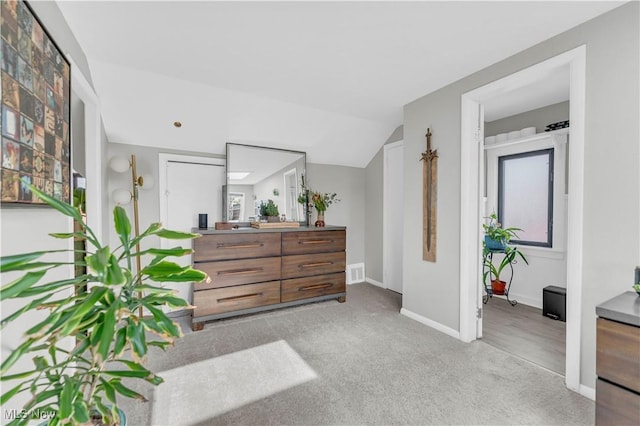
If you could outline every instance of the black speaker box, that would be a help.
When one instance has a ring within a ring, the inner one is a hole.
[[[548,286],[543,289],[543,315],[561,321],[566,322],[566,289],[561,287],[553,286]]]

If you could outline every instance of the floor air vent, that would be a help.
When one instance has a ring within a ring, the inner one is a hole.
[[[357,264],[347,265],[346,272],[346,284],[352,284],[366,281],[365,280],[365,267],[364,263],[359,263]]]

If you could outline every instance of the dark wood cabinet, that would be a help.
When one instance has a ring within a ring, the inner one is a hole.
[[[598,377],[596,385],[596,425],[640,425],[640,300],[634,292],[627,292],[596,307],[599,317],[597,321],[596,363],[596,372]]]
[[[288,229],[215,231],[193,230],[204,234],[194,241],[193,267],[204,271],[209,275],[210,281],[194,284],[192,324],[193,330],[201,330],[205,321],[335,298],[344,303],[346,295],[345,275],[346,261],[346,229],[342,227],[299,228],[294,231]]]

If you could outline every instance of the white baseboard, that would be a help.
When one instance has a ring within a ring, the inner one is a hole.
[[[400,312],[401,314],[428,326],[457,339],[460,339],[460,335],[459,331],[455,330],[444,325],[422,316],[406,309],[407,308],[402,308]]]
[[[579,388],[579,393],[585,397],[595,401],[596,397],[596,394],[595,389],[581,384]]]
[[[375,280],[368,277],[366,277],[365,281],[369,283],[382,288],[386,288],[383,283],[380,282]]]

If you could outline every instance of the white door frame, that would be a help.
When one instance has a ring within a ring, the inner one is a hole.
[[[167,192],[167,166],[170,161],[177,162],[201,164],[220,165],[225,166],[226,162],[224,158],[201,157],[197,156],[163,153],[158,153],[159,163],[159,192],[160,222],[164,224],[168,223],[168,206],[166,194]],[[226,210],[226,200],[222,200],[224,203],[222,207]],[[168,241],[163,239],[162,238],[161,243],[165,243]]]
[[[284,196],[284,210],[287,220],[292,220],[293,218],[289,217],[289,210],[295,206],[297,217],[294,219],[299,222],[302,221],[300,209],[301,205],[294,196],[293,200],[289,200],[289,191],[288,180],[292,174],[294,176],[294,180],[295,194],[299,194],[300,192],[298,181],[298,176],[297,167],[283,173],[283,178],[284,184],[283,188]]]
[[[460,339],[467,342],[475,340],[477,332],[475,313],[477,306],[477,291],[481,284],[480,262],[481,254],[480,238],[481,234],[480,217],[483,201],[477,179],[482,162],[480,154],[483,140],[476,141],[474,118],[478,113],[478,106],[485,99],[500,92],[522,86],[536,79],[546,71],[564,65],[570,65],[570,102],[571,146],[569,151],[567,249],[567,302],[565,382],[567,387],[593,399],[593,390],[580,384],[581,352],[582,280],[583,262],[584,171],[586,64],[586,47],[583,45],[462,95],[461,138],[461,182],[460,319]]]
[[[86,207],[87,219],[87,224],[94,232],[98,241],[102,241],[102,235],[108,235],[106,225],[103,221],[103,208],[102,210],[104,179],[103,151],[101,129],[101,116],[98,98],[92,87],[71,56],[66,55],[71,65],[71,86],[72,90],[84,104],[85,152],[86,195],[87,199]]]
[[[389,150],[404,146],[403,140],[383,145],[383,267],[382,284],[385,288],[389,288],[387,280],[388,266],[388,262],[391,257],[390,254],[391,247],[388,243],[388,234],[392,227],[397,227],[398,223],[397,220],[393,220],[394,214],[393,216],[392,206],[389,205],[389,192],[387,188],[388,183],[387,178],[389,171],[386,164],[386,154]]]

